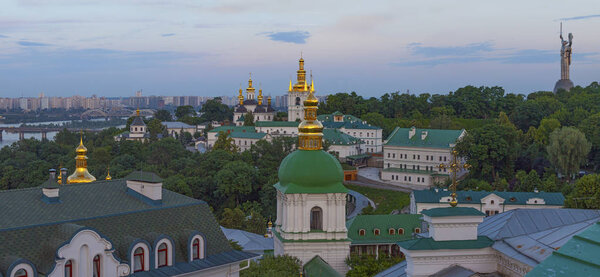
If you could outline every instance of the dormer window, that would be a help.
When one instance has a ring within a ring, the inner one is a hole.
[[[516,198],[515,197],[511,197],[510,200],[511,202],[515,202],[516,200]]]
[[[415,227],[414,232],[418,234],[419,233],[421,232],[420,228],[416,228]]]
[[[379,234],[380,236],[380,229],[374,229],[374,235],[378,236]]]
[[[467,196],[466,199],[466,201],[471,201],[472,199],[472,197],[471,196]],[[493,200],[492,201],[493,203]]]
[[[14,276],[17,277],[28,277],[27,271],[24,269],[19,269],[15,274]]]
[[[404,235],[404,229],[403,228],[399,228],[398,231],[398,235]]]
[[[491,200],[490,203],[491,204],[493,205],[495,202],[494,200]]]
[[[360,229],[359,232],[359,236],[365,236],[365,230],[364,229]]]
[[[394,228],[390,228],[389,231],[389,235],[394,235],[395,233],[395,229]]]
[[[204,240],[202,236],[198,235],[197,235],[192,238],[191,253],[191,261],[201,259],[205,258],[204,257]]]
[[[158,251],[158,261],[157,266],[159,267],[163,267],[168,265],[168,249],[169,251],[167,244],[163,242],[163,243],[160,244],[157,251]]]
[[[101,260],[100,255],[96,255],[93,260],[93,277],[98,277],[102,276],[101,273]]]
[[[140,247],[139,247],[134,251],[133,258],[133,272],[140,272],[145,270],[145,264],[146,266],[145,259],[145,253],[144,248]]]

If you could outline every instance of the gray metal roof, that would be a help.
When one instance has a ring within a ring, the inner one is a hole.
[[[242,230],[225,228],[226,227],[221,227],[221,229],[227,238],[228,240],[232,240],[237,242],[245,251],[268,251],[274,249],[274,245],[273,238],[266,238],[262,235],[256,234]]]
[[[178,129],[182,128],[186,129],[191,128],[195,128],[195,126],[187,124],[182,122],[174,121],[167,121],[160,123],[163,125],[168,129]]]
[[[507,256],[531,266],[535,266],[547,258],[557,249],[561,247],[572,237],[600,220],[600,211],[596,210],[568,209],[518,209],[485,218],[484,222],[480,224],[478,230],[479,235],[485,235],[497,241],[492,247]]]
[[[407,264],[406,260],[403,261],[375,275],[374,277],[405,277],[407,276],[406,271]]]

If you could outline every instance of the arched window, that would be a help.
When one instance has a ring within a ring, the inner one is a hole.
[[[495,202],[494,200],[491,200],[490,203],[491,204],[493,205]]]
[[[314,207],[311,209],[310,218],[310,229],[313,230],[323,230],[322,220],[323,221],[322,215],[323,213],[321,208],[319,207]]]
[[[101,277],[101,262],[100,255],[96,255],[93,260],[93,277]]]
[[[300,97],[296,97],[295,101],[295,105],[300,105]]]
[[[168,247],[166,243],[161,243],[163,244],[160,244],[157,251],[158,251],[158,261],[157,266],[160,267],[167,266],[168,264]]]
[[[394,235],[395,233],[395,229],[394,228],[390,228],[389,231],[389,235]]]
[[[416,233],[420,233],[420,228],[415,228],[414,231]]]
[[[144,250],[142,247],[138,247],[134,252],[134,261],[133,272],[137,272],[144,271],[145,269],[145,255]]]
[[[73,277],[73,264],[72,260],[68,260],[65,264],[64,269],[65,277]]]
[[[374,233],[376,236],[380,235],[380,229],[374,229]]]
[[[399,228],[398,231],[398,235],[404,235],[404,229],[403,228]]]
[[[360,229],[359,231],[359,235],[361,236],[365,236],[365,230],[364,229]]]
[[[191,241],[190,256],[190,260],[204,259],[205,258],[204,249],[204,238],[200,235],[194,235]]]
[[[24,269],[19,269],[15,274],[14,276],[17,277],[28,277],[27,271]]]

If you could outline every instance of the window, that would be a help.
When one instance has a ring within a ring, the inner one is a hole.
[[[67,261],[64,267],[65,277],[72,277],[73,275],[73,264],[72,260],[68,260],[70,261]]]
[[[168,266],[168,248],[167,244],[163,242],[158,248],[158,267]]]
[[[27,271],[24,269],[19,269],[15,274],[14,276],[17,277],[27,277],[28,275],[27,276]]]
[[[404,176],[404,181],[407,181],[407,176]]]
[[[417,155],[417,159],[420,160],[420,155]]]
[[[395,229],[391,228],[389,230],[389,235],[394,235],[395,233]]]
[[[133,271],[136,272],[144,271],[145,269],[145,255],[144,250],[141,246],[134,251],[134,264]]]
[[[98,255],[96,255],[93,260],[93,277],[100,277],[101,275],[101,265],[100,256]]]
[[[360,229],[359,231],[359,235],[361,236],[365,236],[365,230],[364,229]]]
[[[420,233],[420,228],[415,228],[414,231],[416,233]]]
[[[295,105],[300,105],[300,97],[296,97],[295,101]]]
[[[399,228],[398,231],[398,235],[404,235],[404,229],[403,228]]]
[[[310,218],[310,229],[313,230],[323,230],[322,221],[322,209],[319,207],[314,207],[311,209]]]
[[[490,211],[488,210],[485,211],[486,215],[486,216],[490,216]]]
[[[493,205],[495,202],[494,200],[491,200],[490,203],[491,204]]]
[[[376,236],[380,235],[380,229],[374,229],[374,233]]]
[[[445,155],[443,159],[445,160],[443,161],[447,161],[447,157]]]
[[[205,258],[204,257],[203,239],[198,236],[192,240],[192,260],[201,259]],[[202,243],[201,241],[202,239]]]

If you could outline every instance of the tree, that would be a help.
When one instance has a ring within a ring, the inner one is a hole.
[[[174,175],[176,176],[171,176],[168,178],[164,180],[165,189],[179,193],[187,196],[192,197],[193,195],[192,191],[181,175]]]
[[[249,112],[244,115],[244,126],[254,126],[254,117],[252,113],[253,112]]]
[[[544,146],[548,144],[548,140],[550,133],[551,133],[556,129],[561,127],[561,126],[560,122],[556,119],[552,118],[544,118],[541,122],[539,128],[537,128],[534,134],[534,138],[537,143]]]
[[[220,98],[215,98],[209,100],[203,104],[201,110],[200,109],[201,114],[201,118],[203,122],[208,121],[217,121],[232,120],[233,114],[233,109],[222,103]]]
[[[160,120],[156,118],[154,118],[148,122],[147,126],[150,137],[150,141],[154,141],[158,139],[158,134],[162,134],[166,129],[166,127],[162,124]]]
[[[457,143],[456,148],[460,156],[467,158],[468,162],[471,166],[470,175],[476,178],[485,180],[492,183],[500,178],[512,178],[513,170],[520,146],[518,142],[518,132],[509,126],[496,123],[489,124],[479,128],[472,129],[462,140]]]
[[[402,261],[404,258],[396,257],[389,257],[385,252],[380,252],[377,259],[375,255],[364,255],[351,254],[346,260],[346,264],[352,269],[345,276],[352,277],[358,277],[373,276],[382,271]]]
[[[154,114],[154,118],[155,118],[161,121],[172,121],[172,117],[170,112],[166,110],[162,109],[160,110],[159,110]]]
[[[242,229],[243,224],[245,220],[245,216],[242,210],[238,207],[237,207],[232,209],[230,208],[225,208],[222,214],[220,222],[219,221],[220,225],[226,228],[235,229]]]
[[[236,205],[239,205],[243,197],[252,192],[252,187],[256,174],[255,168],[248,164],[242,161],[233,161],[228,163],[216,174],[215,178],[217,186],[217,192],[222,196],[227,196],[236,200],[235,201]]]
[[[224,150],[231,153],[237,152],[237,147],[234,142],[233,138],[229,137],[229,134],[225,132],[221,131],[220,131],[213,147],[213,150]]]
[[[600,174],[591,174],[583,177],[579,179],[575,182],[574,188],[570,195],[567,197],[566,206],[570,208],[598,209],[600,209]]]
[[[176,108],[175,115],[178,119],[181,119],[187,116],[192,116],[196,114],[196,111],[195,111],[193,106],[187,105],[183,106],[179,106]]]
[[[591,148],[591,144],[587,140],[582,132],[573,127],[563,127],[554,131],[550,134],[548,147],[546,148],[550,162],[562,173],[572,178],[579,170],[580,166],[586,162],[586,158]]]
[[[298,258],[291,256],[285,255],[275,256],[269,255],[265,255],[260,262],[252,261],[251,260],[249,268],[240,272],[240,277],[269,277],[300,276],[301,268],[301,262]]]

